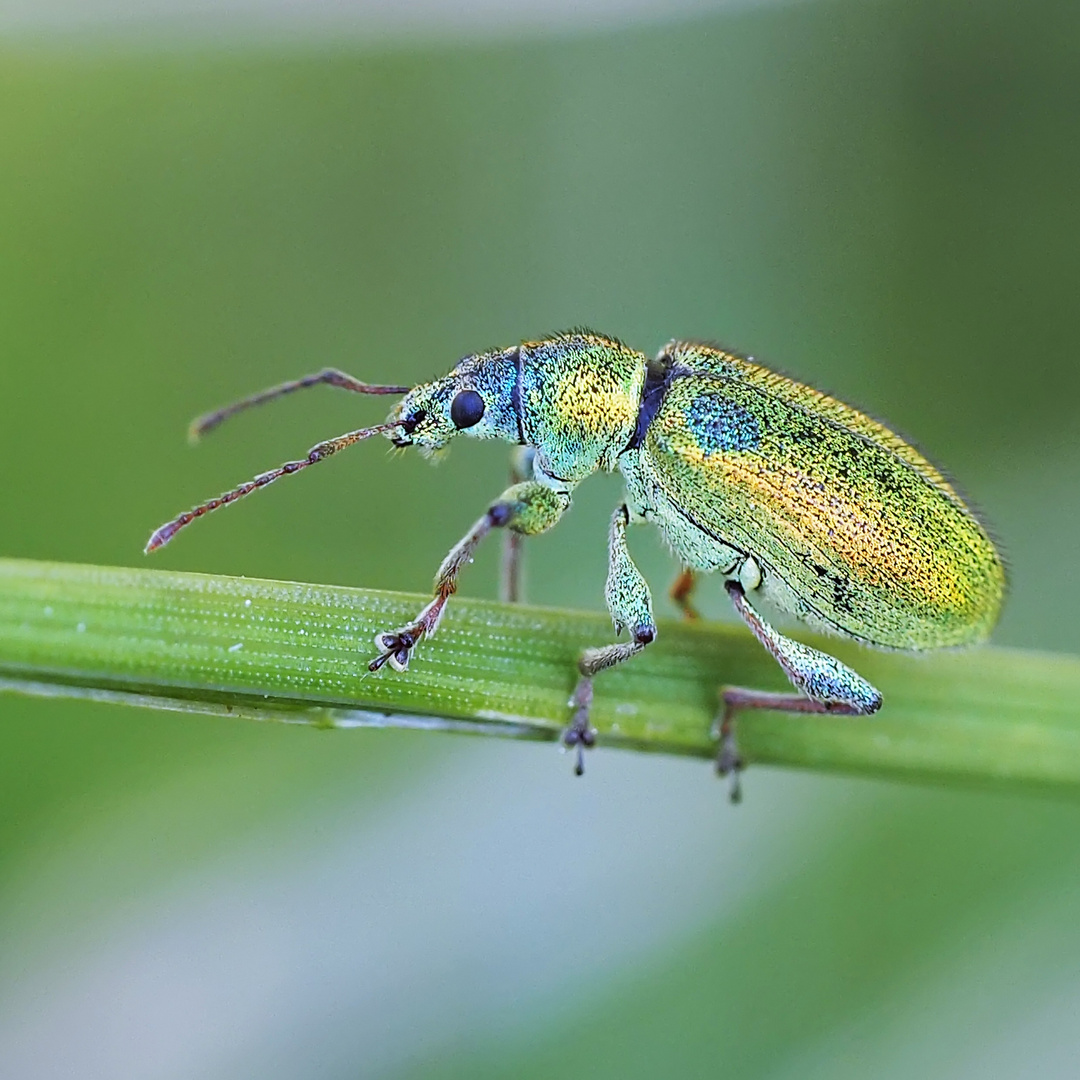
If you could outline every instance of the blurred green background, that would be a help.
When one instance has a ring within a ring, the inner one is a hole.
[[[1080,244],[1080,9],[1073,3],[818,1],[720,9],[589,31],[388,43],[354,33],[321,39],[8,37],[0,61],[0,555],[137,565],[149,530],[181,509],[343,430],[380,419],[386,404],[320,390],[237,420],[193,452],[183,439],[190,416],[255,389],[332,363],[371,381],[416,381],[444,372],[463,353],[584,322],[652,352],[672,335],[719,339],[885,417],[947,466],[991,522],[1010,557],[1013,592],[996,640],[1010,645],[1080,652],[1080,364]],[[287,730],[85,704],[0,698],[0,1074],[15,1077],[548,1077],[1075,1077],[1080,1063],[1080,806],[1028,798],[908,788],[755,769],[737,811],[702,764],[599,752],[583,782],[552,749],[412,734]],[[506,454],[494,445],[458,445],[439,468],[368,445],[195,527],[154,561],[165,567],[425,591],[441,556],[506,479]],[[584,486],[568,520],[529,546],[529,596],[537,602],[601,608],[606,524],[619,484],[601,477]],[[658,595],[675,569],[647,533],[633,542]],[[495,547],[468,574],[467,593],[495,594]],[[705,608],[724,618],[717,588],[705,588]]]

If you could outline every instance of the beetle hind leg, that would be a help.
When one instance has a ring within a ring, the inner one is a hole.
[[[856,715],[867,716],[876,712],[882,704],[882,697],[879,691],[849,667],[827,654],[781,635],[751,606],[740,581],[727,581],[726,588],[737,612],[757,639],[775,659],[799,693],[780,693],[725,686],[721,692],[722,709],[715,730],[720,742],[717,763],[718,774],[732,777],[731,797],[733,802],[739,801],[741,794],[739,775],[743,765],[735,737],[735,714],[739,709],[752,708],[811,714]]]

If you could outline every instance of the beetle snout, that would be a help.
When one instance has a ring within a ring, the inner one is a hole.
[[[424,409],[418,409],[407,413],[399,419],[397,423],[401,433],[392,436],[391,441],[394,446],[400,448],[405,448],[413,445],[412,434],[427,416]]]

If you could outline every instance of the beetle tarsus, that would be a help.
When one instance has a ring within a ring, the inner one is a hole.
[[[411,652],[425,631],[425,627],[420,624],[414,624],[396,631],[382,632],[375,635],[375,644],[382,652],[368,664],[369,671],[376,672],[388,663],[397,671],[402,672],[407,670]]]
[[[732,804],[741,803],[742,795],[740,774],[744,767],[744,762],[738,750],[733,711],[725,700],[723,714],[719,727],[719,737],[720,743],[716,761],[716,769],[719,776],[724,777],[730,776],[730,788],[729,799]]]
[[[381,653],[368,664],[369,671],[377,671],[388,663],[397,671],[402,672],[407,670],[412,651],[422,638],[434,634],[440,622],[443,610],[453,590],[451,582],[438,587],[436,596],[419,614],[414,622],[398,629],[376,633],[374,640]]]
[[[584,775],[584,750],[596,745],[597,732],[589,723],[589,713],[593,695],[592,678],[584,675],[578,682],[570,702],[574,709],[571,720],[564,730],[561,737],[562,745],[568,749],[575,748],[576,752],[574,773],[578,776]]]

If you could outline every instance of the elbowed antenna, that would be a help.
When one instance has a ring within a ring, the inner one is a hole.
[[[412,388],[403,386],[389,386],[368,384],[336,369],[328,368],[320,372],[261,391],[234,403],[196,418],[189,427],[189,439],[193,442],[237,413],[299,390],[321,384],[326,384],[358,393],[378,395],[405,394]]]
[[[318,444],[311,449],[305,459],[288,462],[278,468],[262,474],[243,484],[182,514],[159,528],[152,534],[144,550],[148,554],[167,544],[178,531],[206,513],[230,504],[258,489],[266,486],[282,476],[292,474],[328,458],[342,449],[376,434],[383,434],[401,426],[396,422],[389,422],[372,427],[359,429]]]

